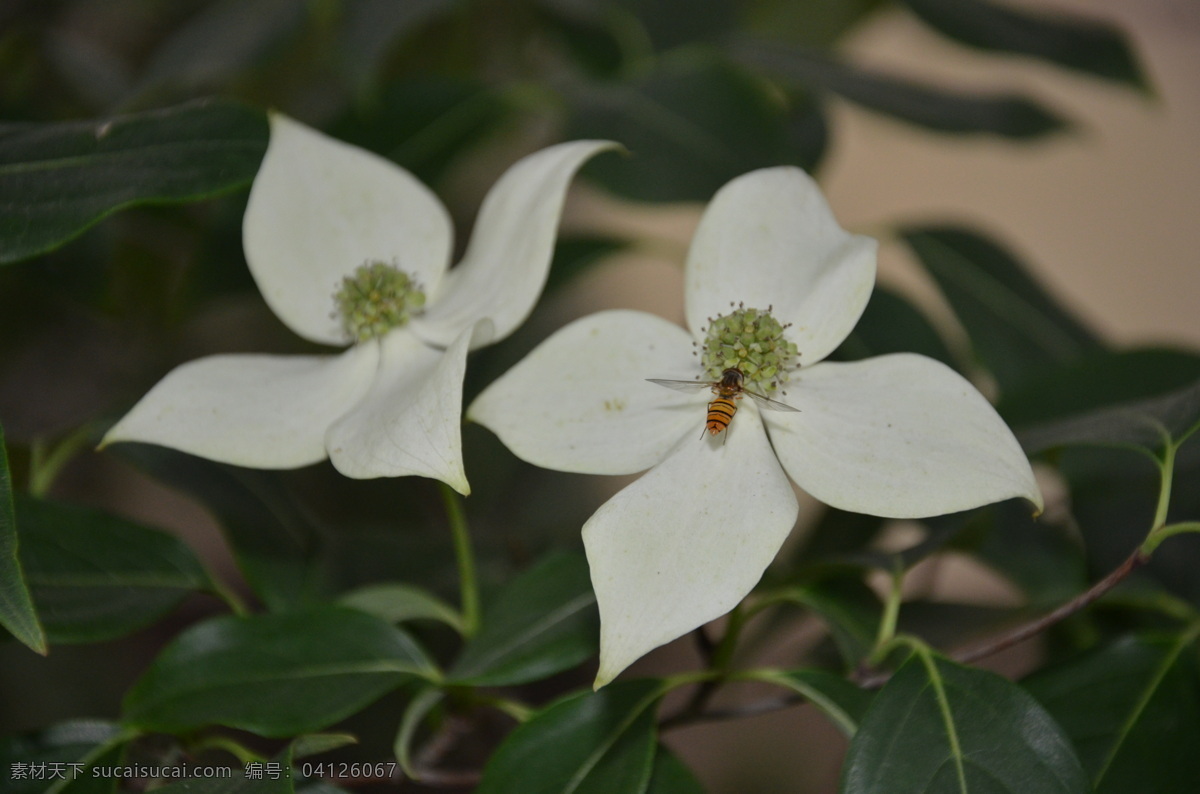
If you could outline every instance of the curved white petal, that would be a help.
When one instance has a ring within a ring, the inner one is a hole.
[[[682,393],[646,382],[646,377],[690,379],[697,373],[690,335],[680,327],[653,315],[634,311],[608,311],[587,316],[559,330],[482,393],[468,409],[468,418],[491,429],[517,457],[547,469],[600,474],[626,474],[644,470],[660,462],[681,437],[702,433],[710,390],[699,383],[694,393]]]
[[[405,170],[379,156],[335,140],[279,114],[272,114],[270,143],[251,190],[243,225],[243,244],[248,265],[266,301],[279,318],[301,336],[321,343],[342,344],[350,340],[331,313],[341,279],[368,260],[392,263],[413,276],[427,291],[436,287],[448,265],[453,242],[450,218],[435,195]]]
[[[475,339],[474,348],[505,338],[528,316],[545,284],[567,187],[576,170],[588,159],[604,149],[617,148],[617,144],[604,141],[577,141],[555,145],[524,158],[507,170],[487,194],[480,210],[464,258],[447,276],[430,301],[427,310],[413,325],[413,331],[431,343],[444,346],[481,318],[490,318],[494,325],[494,338]]]
[[[730,312],[730,302],[743,302],[748,307],[764,309],[773,304],[776,320],[793,323],[786,336],[798,345],[801,364],[810,365],[823,359],[849,334],[868,302],[875,276],[877,243],[874,239],[842,231],[814,180],[795,167],[778,167],[751,172],[726,184],[708,205],[692,242],[686,270],[685,294],[688,326],[700,339],[710,317]]]
[[[772,412],[766,416],[770,437],[781,462],[796,484],[823,502],[850,511],[897,518],[923,517],[958,511],[1014,497],[1025,497],[1041,510],[1042,499],[1026,457],[1007,426],[977,389],[947,366],[916,354],[896,354],[850,363],[825,362],[800,372],[788,386],[788,402],[800,412]]]
[[[217,461],[255,468],[277,469],[296,468],[325,459],[324,435],[331,424],[365,395],[376,372],[378,354],[374,345],[360,345],[334,356],[215,355],[187,363],[173,370],[137,403],[131,411],[109,430],[101,444],[131,440],[158,444]]]
[[[432,349],[406,331],[394,331],[382,339],[379,372],[366,397],[330,428],[326,441],[332,464],[345,476],[362,479],[414,475],[438,479],[465,495],[470,492],[463,466],[461,446],[461,411],[463,378],[472,329],[467,329],[444,351]]]
[[[754,407],[741,409],[726,432],[729,438],[686,439],[659,465],[604,504],[583,527],[583,537],[601,617],[601,654],[596,686],[603,686],[643,654],[729,611],[750,592],[792,528],[799,510],[795,495],[768,442]]]

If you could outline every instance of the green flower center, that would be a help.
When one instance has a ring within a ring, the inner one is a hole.
[[[788,380],[789,372],[798,356],[797,346],[783,337],[788,325],[781,324],[771,315],[771,306],[764,310],[745,307],[739,303],[730,313],[710,318],[701,354],[701,363],[708,378],[719,381],[725,369],[737,369],[743,374],[746,386],[761,393],[772,393]]]
[[[357,342],[380,338],[393,328],[402,327],[415,315],[419,314],[427,298],[418,284],[406,273],[393,265],[377,261],[363,264],[350,275],[343,278],[334,297],[335,306],[334,319],[338,319],[347,333]]]

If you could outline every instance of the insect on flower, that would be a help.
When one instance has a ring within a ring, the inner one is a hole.
[[[679,391],[688,391],[700,388],[709,388],[717,396],[708,405],[706,427],[707,432],[714,436],[727,429],[737,410],[737,401],[747,394],[762,408],[768,410],[798,412],[798,409],[767,397],[744,386],[745,375],[738,368],[727,368],[722,373],[721,379],[717,381],[699,381],[656,379],[646,379],[650,382]]]

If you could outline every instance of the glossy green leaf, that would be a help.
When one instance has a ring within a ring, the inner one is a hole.
[[[427,677],[437,675],[430,662],[409,635],[374,617],[345,607],[325,606],[279,614],[218,618],[192,627],[168,644],[126,696],[123,706],[125,723],[147,730],[186,731],[214,723],[273,737],[288,736],[323,728],[357,711],[413,675]]]
[[[1042,670],[1022,682],[1058,722],[1073,742],[1079,757],[1099,794],[1122,794],[1151,788],[1157,794],[1192,794],[1200,790],[1200,765],[1191,762],[1200,744],[1200,666],[1197,662],[1196,630],[1182,633],[1132,636],[1070,661]]]
[[[324,539],[308,512],[297,504],[293,494],[281,485],[282,473],[259,471],[224,465],[154,445],[127,443],[112,447],[110,453],[131,462],[159,481],[192,495],[214,513],[222,527],[242,571],[257,596],[272,610],[282,610],[319,601],[327,588],[327,559],[322,555]]]
[[[1036,12],[981,0],[905,0],[906,4],[924,21],[945,35],[969,45],[987,50],[1027,55],[1093,76],[1124,83],[1140,88],[1147,84],[1124,34],[1115,27],[1094,19],[1066,16],[1055,8],[1053,14]]]
[[[3,430],[0,426],[0,624],[21,642],[31,649],[43,655],[47,652],[46,636],[37,616],[19,555],[19,542],[12,496],[12,489]]]
[[[877,286],[872,293],[869,303],[852,332],[831,357],[838,360],[855,360],[898,352],[911,352],[918,353],[954,366],[953,358],[945,342],[927,319],[907,300],[886,288]]]
[[[813,90],[828,91],[867,108],[928,129],[955,134],[983,133],[1016,139],[1035,138],[1068,128],[1068,121],[1029,98],[1012,94],[979,94],[939,88],[913,82],[845,63],[816,50],[760,40],[738,43],[730,52],[741,63],[774,75],[784,82]]]
[[[507,685],[537,680],[578,665],[597,652],[599,621],[586,561],[581,555],[561,553],[550,556],[515,579],[485,605],[481,630],[467,644],[448,676],[453,682],[492,686]]]
[[[1017,388],[1040,371],[1067,364],[1101,348],[1101,341],[1050,296],[1029,274],[1026,268],[1003,247],[976,232],[956,227],[911,227],[901,230],[904,239],[939,286],[966,329],[976,354],[997,379],[1002,394]]]
[[[345,594],[338,599],[339,603],[376,616],[390,623],[400,623],[412,620],[425,619],[440,621],[462,633],[463,628],[461,615],[446,602],[423,589],[402,583],[383,583],[365,586]]]
[[[748,170],[791,163],[812,171],[824,151],[823,123],[810,122],[820,111],[802,96],[785,105],[760,78],[716,60],[691,61],[675,60],[637,81],[626,83],[595,83],[573,87],[567,97],[571,112],[567,134],[568,138],[599,138],[619,141],[628,148],[632,156],[601,158],[588,165],[584,171],[612,191],[637,199],[651,201],[707,200],[725,183]]]
[[[842,677],[819,669],[778,670],[756,675],[755,679],[786,688],[800,695],[821,710],[846,737],[853,737],[862,721],[873,699],[873,693],[859,687]]]
[[[650,782],[655,750],[655,707],[664,692],[661,683],[651,680],[637,680],[610,685],[598,691],[571,695],[549,706],[515,729],[487,762],[477,794],[559,794],[566,791],[575,794],[643,794]]]
[[[704,794],[704,789],[692,772],[678,757],[661,744],[655,755],[649,783],[645,790],[646,794]]]
[[[1086,794],[1091,789],[1066,736],[1044,709],[1020,687],[992,673],[964,667],[927,652],[918,652],[905,662],[874,699],[850,745],[841,780],[841,794],[899,794],[937,792],[975,794]]]
[[[16,501],[22,528],[21,556],[31,590],[50,641],[55,643],[94,642],[122,636],[150,624],[175,608],[190,593],[211,588],[210,578],[189,548],[174,536],[98,511],[25,497]]]
[[[118,781],[114,778],[95,778],[90,767],[111,765],[117,762],[129,735],[114,724],[99,720],[70,720],[30,734],[10,736],[0,739],[0,769],[4,770],[7,794],[99,794],[113,792]],[[33,765],[44,765],[39,772]]]
[[[1018,439],[1029,455],[1054,447],[1083,444],[1142,448],[1154,452],[1161,450],[1167,442],[1179,443],[1200,428],[1200,378],[1195,383],[1154,398],[1122,404],[1027,428],[1018,434]]]
[[[229,102],[199,101],[159,110],[98,120],[49,124],[0,124],[0,254],[0,264],[16,262],[57,248],[113,212],[135,205],[197,201],[245,186],[252,181],[266,148],[268,133],[265,114]]]
[[[1004,395],[997,405],[997,410],[1012,427],[1019,428],[1066,418],[1119,404],[1153,398],[1190,385],[1200,379],[1200,354],[1165,348],[1140,348],[1130,350],[1096,351],[1070,363],[1030,379],[1017,391]]]

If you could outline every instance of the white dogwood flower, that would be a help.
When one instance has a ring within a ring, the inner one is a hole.
[[[585,317],[560,330],[479,396],[467,417],[488,427],[519,457],[546,468],[605,475],[650,471],[606,502],[584,525],[583,536],[601,614],[601,656],[596,685],[601,687],[641,655],[729,611],[751,591],[793,527],[799,508],[789,479],[821,501],[845,510],[897,518],[940,515],[1018,496],[1042,506],[1030,465],[1010,431],[984,398],[966,380],[939,362],[914,354],[895,354],[850,363],[822,362],[853,329],[868,300],[875,277],[876,241],[842,231],[814,182],[798,168],[776,168],[753,172],[728,183],[709,204],[692,242],[685,272],[686,330],[656,316],[634,311],[608,311]],[[680,392],[647,382],[647,378],[714,381],[729,367],[742,371],[746,388],[795,409],[760,411],[755,400],[741,398],[728,429],[712,436],[704,430],[708,389]]]
[[[581,140],[550,147],[520,160],[506,172],[486,196],[462,262],[448,270],[454,240],[450,217],[434,194],[406,171],[379,156],[329,138],[280,114],[271,115],[269,147],[252,187],[243,225],[244,252],[252,274],[270,308],[294,332],[316,343],[350,347],[337,356],[214,355],[184,364],[168,374],[105,436],[104,442],[139,441],[163,445],[217,461],[257,468],[288,469],[329,459],[343,475],[358,478],[416,475],[439,479],[464,494],[469,491],[461,457],[461,398],[467,351],[506,337],[527,317],[544,286],[567,185],[582,163],[613,143]]]

